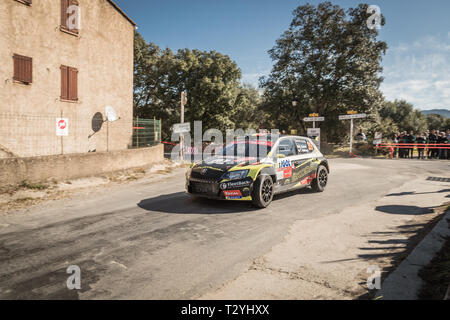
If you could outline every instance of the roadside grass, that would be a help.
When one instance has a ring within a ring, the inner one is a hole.
[[[379,149],[377,153],[374,146],[367,143],[354,143],[353,154],[359,157],[370,157],[384,159],[389,158],[388,153]],[[355,156],[350,155],[350,147],[347,145],[330,145],[325,147],[323,152],[326,157],[330,159],[341,158],[352,158]]]
[[[447,238],[443,247],[436,257],[432,260],[430,264],[425,267],[420,271],[419,276],[424,280],[424,284],[418,297],[423,300],[442,300],[449,294],[450,282],[450,238]],[[450,205],[447,209],[447,213],[450,209]],[[448,220],[449,226],[450,229],[450,220]]]
[[[15,202],[20,203],[30,203],[34,201],[35,199],[36,201],[36,199],[29,197],[25,197],[27,198],[20,198],[15,200]]]
[[[31,183],[25,180],[18,186],[21,188],[32,190],[36,190],[40,191],[48,189],[50,187],[46,184],[36,183]]]

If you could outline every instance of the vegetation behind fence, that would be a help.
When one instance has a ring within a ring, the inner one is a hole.
[[[133,121],[133,140],[132,144],[133,148],[140,148],[153,146],[159,144],[161,141],[161,120],[151,119],[147,119],[135,118]]]

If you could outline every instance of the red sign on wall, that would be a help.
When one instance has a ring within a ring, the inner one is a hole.
[[[56,135],[59,136],[68,136],[69,134],[69,120],[66,118],[57,118],[56,121]]]

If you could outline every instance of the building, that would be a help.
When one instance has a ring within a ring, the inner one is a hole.
[[[47,155],[109,151],[126,149],[131,145],[133,110],[133,59],[135,23],[111,0],[0,0],[0,157],[27,157]],[[105,122],[105,106],[112,106],[120,120],[113,122]],[[57,121],[67,119],[68,124],[63,122],[57,136]]]

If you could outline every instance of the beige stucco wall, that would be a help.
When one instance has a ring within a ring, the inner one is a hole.
[[[78,37],[60,31],[60,0],[44,0],[34,1],[30,7],[13,0],[1,0],[0,7],[0,149],[6,149],[18,156],[23,157],[65,153],[83,153],[92,150],[100,151],[126,149],[131,142],[133,109],[133,50],[134,26],[105,0],[79,0],[81,11],[81,29]],[[73,103],[60,101],[60,65],[66,65],[78,69],[78,103]],[[33,83],[29,86],[13,82],[13,53],[33,57]],[[91,120],[95,113],[100,112],[105,117],[105,109],[107,105],[113,106],[122,120],[109,124],[109,136],[106,123],[99,132],[92,136]],[[61,115],[69,120],[69,136],[62,139],[56,136],[56,118]]]

